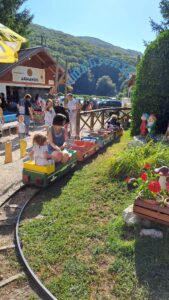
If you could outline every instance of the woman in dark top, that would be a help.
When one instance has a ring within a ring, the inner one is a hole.
[[[68,109],[60,105],[58,100],[56,100],[54,104],[54,109],[56,114],[61,114],[65,116],[66,117],[65,126],[64,124],[65,135],[65,139],[68,139],[69,135],[68,131],[69,117]]]
[[[65,136],[65,131],[63,127],[64,126],[66,121],[66,117],[65,116],[61,114],[57,114],[54,118],[53,121],[53,125],[49,128],[48,133],[48,143],[49,141],[48,150],[49,154],[51,154],[51,157],[56,161],[60,161],[64,163],[69,159],[69,157],[67,153],[61,150],[65,149],[64,148]]]

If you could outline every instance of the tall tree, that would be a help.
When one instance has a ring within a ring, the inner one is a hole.
[[[150,23],[153,31],[154,31],[158,34],[166,29],[168,29],[169,27],[169,0],[161,0],[159,6],[161,14],[163,18],[163,21],[159,24],[154,21],[150,18]]]
[[[104,96],[111,96],[115,95],[116,90],[116,86],[112,81],[110,77],[105,75],[105,76],[100,77],[97,81],[96,86],[97,95]]]
[[[22,11],[21,9],[22,5],[28,0],[0,0],[0,15],[1,13],[0,21],[3,25],[7,26],[15,31],[20,34],[24,36],[26,36],[28,32],[28,26],[31,22],[33,18],[33,15],[30,14],[30,10],[25,8]]]

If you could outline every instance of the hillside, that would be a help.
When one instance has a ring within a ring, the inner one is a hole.
[[[134,50],[128,49],[124,49],[124,48],[113,45],[110,43],[104,41],[97,38],[95,38],[87,36],[79,36],[78,39],[79,37],[82,41],[87,42],[94,46],[103,48],[111,50],[115,53],[121,53],[123,55],[127,55],[135,57],[142,54],[143,53]]]
[[[110,63],[103,65],[98,65],[81,76],[75,83],[74,87],[74,91],[78,93],[91,94],[97,94],[96,86],[98,79],[105,75],[109,76],[112,82],[115,86],[113,89],[115,94],[119,93],[125,86],[125,82],[128,75],[128,73],[134,72],[137,60],[137,56],[141,54],[136,51],[123,49],[123,48],[115,46],[98,39],[90,37],[76,37],[72,35],[64,33],[60,31],[49,29],[39,25],[31,24],[30,27],[30,33],[29,38],[30,46],[34,47],[42,44],[48,47],[49,52],[55,57],[59,57],[59,63],[64,66],[65,64],[65,60],[67,59],[69,63],[69,69],[70,73],[73,68],[80,68],[80,64],[81,65],[87,62],[91,59],[106,58]]]

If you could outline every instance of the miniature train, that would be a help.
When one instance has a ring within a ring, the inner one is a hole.
[[[59,163],[46,166],[41,166],[35,165],[35,162],[31,160],[24,162],[23,169],[23,183],[26,185],[34,185],[40,187],[47,187],[51,183],[57,179],[61,177],[75,167],[78,161],[81,162],[93,155],[101,148],[106,146],[106,145],[120,137],[122,134],[122,129],[120,128],[117,130],[106,129],[95,132],[92,131],[88,136],[84,137],[80,140],[67,141],[65,144],[65,147],[69,155],[69,159],[67,163],[63,164]]]

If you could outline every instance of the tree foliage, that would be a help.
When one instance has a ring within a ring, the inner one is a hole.
[[[159,35],[156,40],[151,43],[147,48],[143,57],[137,68],[136,83],[132,99],[132,134],[138,134],[141,121],[140,119],[142,114],[146,112],[150,114],[152,113],[156,114],[157,118],[157,132],[164,133],[166,129],[169,118],[169,30],[166,30]]]
[[[0,13],[1,15],[0,22],[4,25],[12,29],[18,33],[24,36],[26,36],[28,31],[28,26],[31,22],[33,18],[33,15],[31,15],[29,10],[25,8],[21,11],[21,9],[22,5],[28,0],[0,0]]]
[[[150,23],[153,31],[154,31],[159,34],[161,32],[167,29],[169,25],[169,0],[161,0],[160,3],[159,8],[160,6],[160,10],[163,20],[160,24],[157,23],[150,18]]]
[[[100,77],[97,81],[96,86],[97,95],[104,96],[114,96],[116,92],[116,87],[114,83],[112,81],[110,77],[105,75],[105,76]]]

